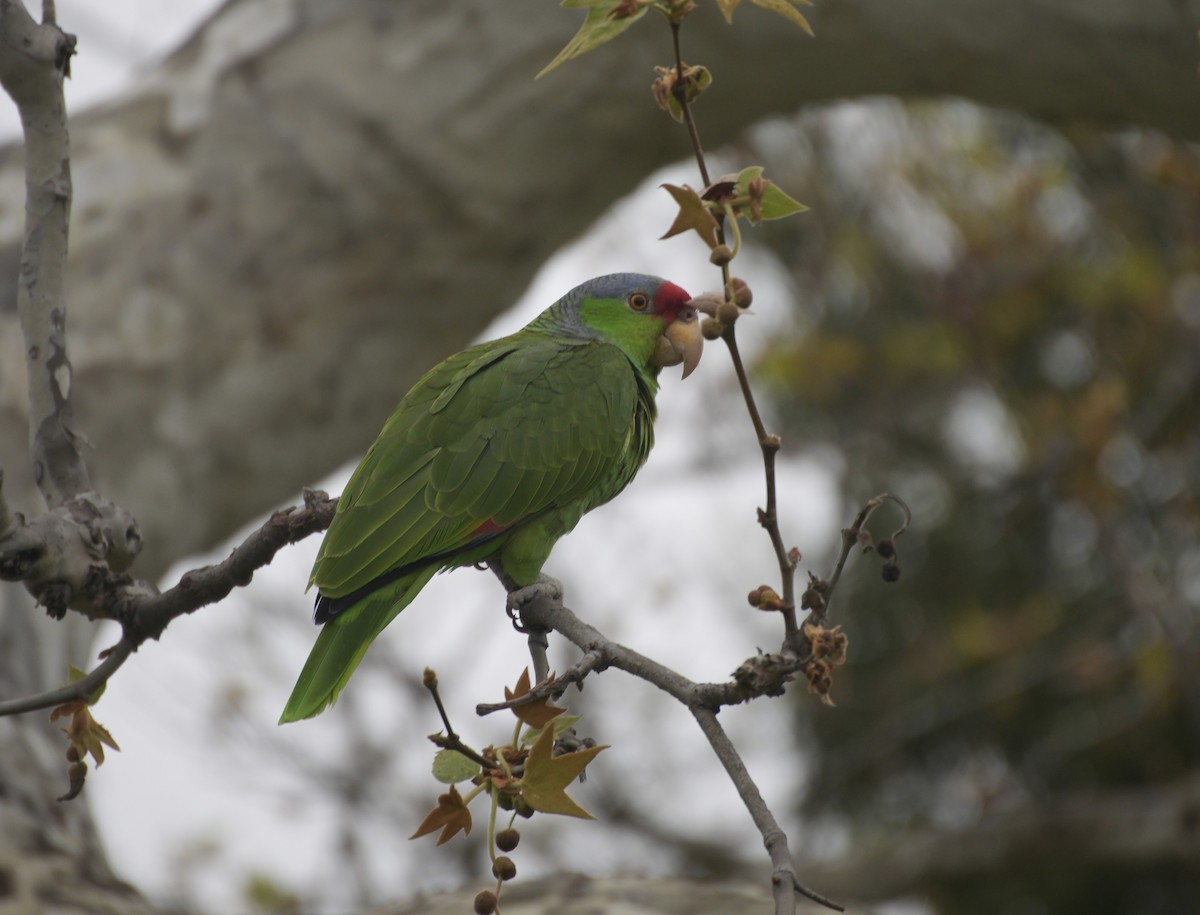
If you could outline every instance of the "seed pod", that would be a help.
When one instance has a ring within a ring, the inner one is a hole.
[[[710,262],[715,265],[719,266],[723,266],[729,263],[733,258],[733,251],[726,245],[718,245],[712,251],[710,255]]]
[[[741,309],[733,302],[725,301],[718,306],[715,317],[725,325],[733,325],[741,314]]]
[[[520,838],[520,832],[514,828],[507,828],[496,833],[495,842],[497,848],[504,852],[511,852],[518,846]]]
[[[507,881],[513,879],[516,875],[516,868],[511,858],[504,856],[499,856],[494,860],[492,871],[494,876],[503,881]]]

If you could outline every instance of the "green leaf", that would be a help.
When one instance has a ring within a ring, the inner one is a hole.
[[[575,803],[565,792],[566,787],[572,783],[599,752],[608,747],[601,745],[557,756],[552,755],[554,737],[551,729],[544,729],[530,750],[526,763],[524,776],[518,783],[523,798],[535,811],[593,819],[592,815]]]
[[[556,739],[565,729],[572,727],[583,717],[577,713],[573,715],[562,715],[554,719],[551,724]],[[543,728],[526,728],[521,735],[519,742],[519,748],[526,748],[536,741],[542,732]]]
[[[435,755],[432,768],[433,775],[439,781],[446,784],[454,784],[472,779],[481,771],[481,767],[475,762],[456,750],[448,749],[439,750]]]
[[[87,672],[73,664],[68,663],[68,682],[73,683],[77,682],[87,676]],[[94,704],[102,697],[107,685],[107,681],[104,681],[87,697],[86,701],[89,705]]]
[[[782,218],[809,209],[788,195],[767,179],[762,178],[763,168],[759,166],[752,166],[742,170],[738,175],[736,185],[738,197],[749,197],[748,207],[750,211],[747,215],[751,222],[756,224],[763,220],[772,220]]]
[[[812,6],[811,0],[750,0],[756,5],[780,15],[802,28],[808,34],[813,37],[813,31],[808,21],[795,7],[799,5]],[[732,10],[725,16],[729,20]]]
[[[538,79],[568,60],[581,55],[617,37],[644,15],[650,7],[641,5],[627,15],[615,15],[619,7],[628,7],[624,0],[562,0],[562,8],[587,8],[587,15],[584,23],[576,34],[551,62],[536,75]]]

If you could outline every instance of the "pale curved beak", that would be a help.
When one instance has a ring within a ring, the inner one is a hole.
[[[703,351],[703,338],[700,330],[698,313],[695,308],[685,307],[680,310],[677,317],[664,331],[658,339],[656,351],[651,361],[659,368],[683,364],[683,379],[689,376],[697,367]]]

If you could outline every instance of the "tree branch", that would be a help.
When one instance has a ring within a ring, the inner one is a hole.
[[[72,188],[69,161],[69,141],[62,87],[75,46],[75,36],[64,33],[55,23],[53,3],[45,11],[47,21],[38,26],[18,0],[0,1],[0,83],[17,105],[25,134],[26,222],[20,264],[17,305],[25,341],[30,405],[30,451],[35,478],[47,502],[52,507],[92,489],[81,451],[82,437],[75,428],[71,403],[72,372],[65,335],[67,312],[64,279]]]
[[[225,598],[234,588],[249,584],[256,570],[269,564],[280,549],[328,527],[338,502],[321,491],[305,490],[303,508],[292,507],[275,513],[221,562],[185,573],[175,586],[159,594],[152,584],[113,572],[104,565],[96,565],[80,590],[94,617],[118,620],[124,629],[122,638],[97,667],[81,680],[49,692],[0,703],[0,717],[53,707],[64,702],[85,697],[106,681],[147,639],[158,639],[172,620]],[[6,552],[0,548],[0,577],[4,577]],[[14,537],[0,542],[0,547],[7,546]]]
[[[667,667],[625,646],[610,640],[594,627],[582,621],[559,600],[537,595],[522,606],[522,621],[526,624],[555,630],[586,653],[579,680],[588,671],[612,666],[625,671],[663,690],[686,706],[696,719],[730,777],[763,837],[774,867],[772,879],[778,915],[795,911],[794,892],[839,911],[841,907],[800,883],[796,876],[785,834],[779,827],[734,746],[717,721],[716,714],[722,698],[742,694],[741,684],[698,684]],[[480,715],[503,708],[507,704],[477,706]],[[561,691],[560,680],[542,687]],[[807,659],[794,658],[799,669]]]

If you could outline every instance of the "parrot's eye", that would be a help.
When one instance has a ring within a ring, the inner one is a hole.
[[[650,304],[650,299],[644,292],[634,292],[628,298],[628,305],[635,311],[641,312],[646,310]]]

